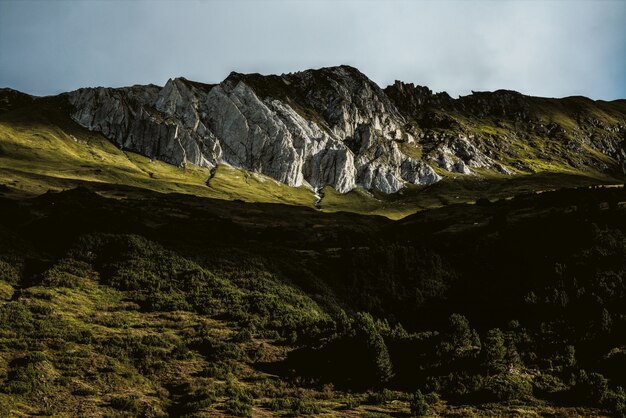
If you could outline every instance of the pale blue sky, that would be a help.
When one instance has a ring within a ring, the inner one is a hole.
[[[162,85],[171,77],[181,76],[208,83],[218,83],[232,71],[244,72],[281,73],[342,64],[354,65],[383,87],[397,79],[427,86],[436,91],[446,90],[454,96],[476,90],[514,89],[527,94],[558,97],[572,95],[584,95],[599,99],[626,98],[626,1],[444,1],[258,0],[198,1],[0,0],[0,85],[39,95],[55,94],[85,86],[116,86],[153,83]]]

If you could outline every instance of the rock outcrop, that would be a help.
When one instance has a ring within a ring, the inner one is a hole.
[[[308,71],[280,77],[272,76],[268,82],[258,75],[232,74],[220,85],[203,85],[180,78],[168,81],[164,87],[144,86],[116,89],[105,88],[81,89],[68,94],[70,102],[75,108],[72,118],[82,126],[102,133],[121,147],[176,165],[190,163],[208,167],[223,163],[270,176],[291,186],[307,184],[316,189],[329,185],[341,192],[347,192],[358,185],[388,193],[401,189],[406,182],[417,184],[432,184],[440,178],[426,162],[412,159],[400,152],[397,141],[411,138],[402,128],[406,122],[381,89],[356,70],[348,66],[316,71]]]
[[[534,112],[537,99],[504,90],[493,93],[476,93],[455,100],[445,93],[433,94],[428,88],[399,82],[383,90],[356,69],[344,65],[277,76],[231,73],[221,84],[211,85],[194,82],[181,78],[170,80],[162,87],[152,85],[123,88],[85,88],[66,94],[74,108],[72,119],[86,128],[101,133],[122,148],[179,166],[189,163],[211,168],[220,163],[267,175],[290,186],[307,185],[316,190],[328,185],[343,193],[358,186],[387,193],[397,192],[407,184],[429,185],[442,179],[432,167],[463,175],[473,175],[478,168],[508,175],[524,170],[533,171],[522,161],[513,161],[520,152],[516,147],[518,142],[546,130],[545,137],[566,137],[568,146],[580,149],[592,146],[616,160],[619,167],[625,166],[624,128],[603,129],[600,136],[597,131],[570,135],[561,125],[545,126]],[[506,135],[500,135],[499,127],[510,129]]]

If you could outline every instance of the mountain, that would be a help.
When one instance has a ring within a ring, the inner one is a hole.
[[[388,214],[391,206],[403,216],[416,210],[423,187],[461,178],[471,179],[469,183],[496,182],[499,192],[535,177],[543,179],[532,190],[593,182],[620,183],[625,170],[626,100],[607,102],[578,97],[555,99],[531,97],[510,91],[480,92],[454,99],[445,93],[434,94],[427,88],[397,81],[383,90],[354,67],[340,66],[280,75],[268,75],[231,73],[222,83],[210,85],[179,78],[168,81],[163,87],[151,85],[116,88],[85,88],[53,97],[35,98],[6,88],[0,92],[0,127],[7,128],[0,144],[9,163],[26,156],[39,157],[43,138],[33,141],[34,136],[43,135],[47,141],[62,140],[49,146],[50,156],[59,149],[67,151],[65,157],[76,159],[74,172],[90,167],[90,175],[81,174],[81,179],[115,183],[131,172],[134,179],[144,175],[140,182],[150,188],[218,197],[214,190],[205,190],[216,174],[219,180],[234,174],[268,186],[264,177],[298,189],[297,196],[276,184],[277,192],[260,200],[312,205],[323,209],[329,201],[335,209],[361,211],[366,206],[376,213]],[[20,140],[18,156],[8,150],[13,139],[25,133],[31,136]],[[165,187],[155,181],[155,166],[168,173]],[[155,163],[160,161],[187,170],[191,174],[176,172]],[[227,194],[236,197],[241,185],[236,182]],[[466,199],[454,184],[452,198]],[[471,187],[468,195],[480,194],[484,186]],[[545,185],[544,177],[550,175],[562,177]],[[107,174],[115,167],[121,168],[113,180]],[[114,143],[117,150],[103,143],[99,135]],[[448,195],[436,197],[447,202]],[[34,119],[40,120],[33,131]]]
[[[349,213],[326,213],[300,206],[240,202],[136,189],[110,198],[82,187],[24,199],[0,198],[0,416],[224,417],[321,416],[343,417],[482,416],[626,416],[626,303],[626,191],[622,186],[554,191],[474,204],[456,204],[420,212],[399,221]]]
[[[416,184],[432,184],[440,178],[429,165],[399,152],[398,141],[413,141],[412,137],[401,129],[407,123],[382,90],[358,71],[347,66],[306,72],[281,77],[232,74],[220,85],[203,85],[182,79],[169,80],[163,88],[144,86],[125,89],[84,89],[68,94],[69,101],[77,108],[71,117],[84,127],[101,132],[121,147],[177,165],[190,163],[211,168],[222,162],[251,171],[263,173],[290,186],[307,184],[317,190],[329,185],[341,193],[349,192],[357,185],[390,193],[400,190],[405,181]]]
[[[219,85],[198,84],[181,78],[168,81],[164,87],[141,86],[119,89],[82,89],[68,94],[68,100],[77,108],[71,117],[82,126],[102,133],[121,147],[176,165],[188,163],[209,167],[222,163],[265,174],[290,186],[311,185],[315,190],[330,185],[342,194],[358,186],[388,193],[398,192],[406,184],[433,184],[442,178],[436,171],[473,175],[483,170],[508,175],[536,172],[542,169],[623,173],[625,151],[622,147],[626,133],[626,101],[598,102],[576,97],[558,100],[528,97],[514,92],[477,93],[454,100],[444,93],[434,94],[426,88],[397,82],[383,90],[355,68],[340,66],[277,76],[246,75],[233,73]]]
[[[457,99],[400,81],[382,90],[354,68],[344,66],[278,76],[232,74],[217,86],[179,79],[164,85],[85,89],[50,97],[34,97],[9,89],[0,90],[0,416],[222,417],[317,416],[607,416],[626,417],[626,190],[624,186],[624,101],[605,102],[579,98],[552,99],[529,97],[513,92],[476,93]]]

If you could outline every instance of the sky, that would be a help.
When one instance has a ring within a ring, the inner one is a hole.
[[[162,85],[170,78],[181,76],[206,83],[219,83],[232,71],[277,74],[344,64],[355,66],[382,87],[400,80],[430,87],[434,91],[446,91],[454,97],[476,91],[508,89],[535,96],[558,97],[580,95],[607,100],[626,98],[626,1],[616,0],[495,1],[323,0],[155,0],[151,1],[93,0],[0,0],[0,87],[8,87],[36,95],[49,95],[88,86],[118,86],[152,83]]]

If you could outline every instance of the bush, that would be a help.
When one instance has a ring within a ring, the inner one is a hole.
[[[383,389],[382,391],[370,392],[368,396],[368,403],[375,405],[383,405],[392,401],[396,398],[393,392],[388,389]]]
[[[241,330],[232,337],[232,341],[236,343],[243,343],[248,342],[252,340],[252,333],[250,329],[248,328],[244,328]]]
[[[165,312],[178,311],[191,311],[191,306],[187,301],[184,293],[177,291],[165,292],[159,291],[155,291],[146,296],[144,303],[144,307],[149,311]]]
[[[230,374],[235,374],[238,369],[236,363],[227,360],[223,361],[222,360],[209,363],[201,372],[202,376],[215,378],[224,380],[229,377]]]
[[[549,374],[544,373],[534,378],[532,383],[533,389],[533,393],[537,396],[541,396],[552,395],[558,392],[564,391],[568,388],[563,381],[557,377]]]
[[[0,260],[0,280],[3,280],[12,285],[18,284],[20,279],[19,270],[14,267],[10,264],[5,261]]]
[[[38,315],[47,316],[53,313],[53,308],[48,304],[44,302],[38,301],[32,301],[29,306],[30,311],[34,314]]]
[[[440,355],[449,356],[453,359],[458,359],[464,357],[473,352],[480,347],[480,340],[476,331],[471,328],[469,322],[465,316],[454,313],[448,318],[448,328],[444,334],[439,349]]]
[[[132,361],[133,365],[143,374],[152,374],[162,369],[164,365],[164,361],[170,358],[173,345],[158,335],[147,335],[142,337],[132,336],[123,336],[125,337],[116,336],[108,339],[101,342],[101,352],[106,355],[121,361]]]
[[[201,410],[209,407],[215,403],[217,399],[215,391],[210,389],[201,388],[194,391],[190,390],[184,392],[191,392],[187,397],[186,395],[178,406],[177,404],[175,409],[170,410],[170,415],[177,416],[193,416],[192,414]]]
[[[485,385],[485,389],[489,397],[497,401],[503,401],[528,398],[532,392],[532,386],[528,381],[517,375],[509,374],[501,374],[488,379]]]
[[[93,277],[94,275],[90,265],[84,262],[75,260],[71,258],[66,258],[58,261],[54,266],[43,273],[41,280],[42,284],[49,287],[79,288],[85,278]]]
[[[204,336],[199,343],[195,347],[199,352],[205,356],[208,361],[215,361],[242,360],[246,358],[246,353],[239,345],[232,342],[225,342],[218,340],[216,340],[209,336]]]
[[[252,407],[253,403],[253,399],[250,393],[229,381],[224,388],[224,394],[230,398],[224,403],[224,409],[227,413],[235,416],[246,417],[251,416]]]
[[[98,391],[93,388],[86,386],[80,386],[72,391],[72,394],[78,396],[94,396],[98,394]]]
[[[605,403],[606,407],[613,417],[622,418],[626,417],[626,393],[622,387],[618,387],[615,391],[610,391],[607,395],[605,399]]]
[[[352,395],[347,395],[344,399],[345,406],[344,409],[349,409],[347,410],[353,409],[358,407],[361,403],[360,399]]]
[[[609,393],[608,381],[602,374],[596,373],[588,373],[582,369],[579,373],[574,390],[574,394],[576,398],[586,401],[588,404],[598,406],[602,405]]]
[[[315,404],[315,402],[309,399],[304,399],[299,397],[291,400],[290,404],[290,410],[289,415],[295,417],[317,414],[320,412],[320,408]]]
[[[410,401],[410,409],[412,417],[420,417],[425,415],[428,413],[429,405],[420,390],[417,390],[413,395]]]
[[[429,405],[433,405],[439,402],[440,400],[438,393],[434,392],[430,392],[425,395],[425,399]]]
[[[483,363],[488,372],[495,373],[503,372],[506,368],[506,351],[504,335],[500,329],[495,328],[489,331],[484,341],[481,352],[483,359]]]
[[[385,383],[393,377],[393,368],[390,356],[384,340],[377,328],[371,315],[367,313],[358,313],[355,319],[354,329],[355,331],[355,342],[364,355],[363,362],[359,367],[363,374],[362,379],[365,384],[378,385]]]
[[[17,301],[12,301],[0,306],[0,327],[7,329],[12,329],[18,331],[26,332],[32,329],[34,320],[31,311],[23,304]]]
[[[438,392],[448,399],[461,400],[482,390],[484,385],[484,377],[477,374],[472,374],[465,372],[455,372],[444,376],[429,378],[426,383],[426,389],[429,391]]]
[[[44,354],[40,352],[32,352],[23,357],[13,360],[10,364],[10,369],[8,375],[8,382],[4,388],[4,392],[12,394],[28,394],[38,390],[44,389],[48,382],[52,379],[49,372],[49,363],[46,362],[46,358]]]
[[[116,409],[129,412],[136,413],[141,412],[142,408],[137,395],[124,395],[122,396],[117,396],[112,398],[110,402],[110,406]]]
[[[240,393],[227,400],[224,404],[224,409],[226,413],[236,416],[241,417],[251,417],[252,407],[253,402],[252,397],[244,393]]]
[[[11,408],[8,403],[1,399],[0,400],[0,418],[9,417],[11,412]]]

